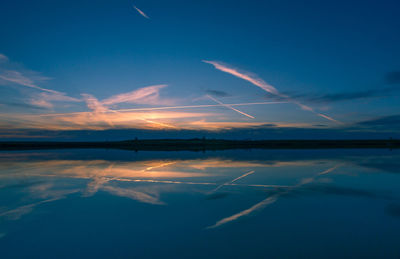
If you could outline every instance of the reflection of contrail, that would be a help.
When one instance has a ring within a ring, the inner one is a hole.
[[[252,171],[248,172],[230,181],[220,185],[216,188],[209,193],[211,193],[215,192],[221,188],[225,185],[229,185],[234,183],[234,182],[247,176],[254,173],[256,171]]]
[[[168,162],[155,166],[151,166],[146,168],[142,170],[143,172],[148,171],[155,169],[160,168],[174,164],[178,163],[176,162]]]
[[[213,185],[213,186],[217,185],[217,183],[209,182],[184,182],[180,181],[164,180],[144,179],[138,179],[118,178],[114,178],[116,179],[112,179],[112,181],[131,182],[138,182],[155,183],[176,184],[198,185]],[[273,188],[287,188],[291,186],[279,185],[267,185],[247,184],[249,185],[243,184],[228,183],[224,185],[227,186],[237,186],[252,187]]]
[[[248,215],[253,212],[253,211],[258,210],[266,206],[275,202],[279,196],[278,194],[267,198],[260,202],[254,205],[248,209],[242,211],[229,217],[227,217],[219,221],[215,224],[211,226],[207,227],[207,229],[210,229],[215,228],[232,221],[236,220],[241,217]]]
[[[146,14],[134,5],[133,4],[133,8],[135,8],[138,13],[144,17],[148,19],[150,19]]]
[[[273,203],[276,202],[279,197],[292,191],[306,184],[308,184],[314,181],[317,176],[323,175],[331,172],[340,166],[341,165],[337,165],[324,171],[311,178],[308,178],[304,179],[298,184],[294,186],[288,187],[285,191],[279,192],[265,199],[249,208],[231,216],[221,219],[213,225],[206,228],[209,229],[215,228],[238,219],[239,218],[248,215],[257,210],[264,208],[264,207]]]
[[[242,72],[234,68],[229,67],[219,62],[203,60],[203,62],[213,65],[217,69],[247,81],[257,86],[267,92],[284,99],[299,106],[301,109],[309,111],[319,116],[329,120],[338,123],[342,123],[326,115],[317,112],[312,108],[306,105],[302,104],[297,101],[292,99],[288,96],[279,92],[276,88],[267,83],[263,80],[253,75],[248,73]]]
[[[209,95],[205,95],[209,98],[214,101],[223,106],[239,113],[250,118],[254,119],[255,117],[252,116],[237,109],[227,104],[225,104],[213,97]]]

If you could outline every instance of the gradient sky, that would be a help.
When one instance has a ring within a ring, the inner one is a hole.
[[[289,1],[285,0],[247,1],[119,0],[39,1],[4,0],[0,12],[0,137],[4,139],[28,130],[42,130],[49,131],[137,129],[142,130],[194,130],[219,131],[223,130],[308,129],[316,130],[388,132],[392,135],[400,133],[400,34],[399,1]]]

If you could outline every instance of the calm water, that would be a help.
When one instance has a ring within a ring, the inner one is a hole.
[[[68,150],[60,151],[0,152],[0,258],[48,258],[95,257],[140,258],[163,257],[177,258],[184,257],[198,257],[229,258],[233,257],[306,258],[342,258],[346,257],[371,258],[400,258],[400,155],[399,151],[379,150],[331,150],[297,151],[283,150],[208,152],[203,153],[187,152],[140,152],[101,150]]]

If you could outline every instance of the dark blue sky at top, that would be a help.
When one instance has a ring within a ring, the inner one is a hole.
[[[395,82],[388,82],[388,73],[400,71],[400,34],[399,1],[226,1],[128,0],[112,1],[99,0],[85,1],[34,1],[4,0],[0,12],[0,52],[16,64],[52,79],[41,83],[42,87],[62,92],[79,99],[81,93],[89,93],[100,99],[134,90],[148,85],[169,84],[163,93],[166,97],[180,99],[179,106],[208,103],[195,101],[209,90],[216,90],[226,92],[225,102],[265,101],[268,95],[260,89],[240,79],[217,70],[201,60],[216,60],[255,74],[281,91],[325,112],[345,123],[355,123],[398,114],[400,86]],[[271,122],[300,122],[315,124],[326,122],[290,104],[271,107],[262,106],[242,108],[247,112],[254,115],[258,121]],[[10,99],[20,100],[18,90],[1,87],[4,96]],[[54,111],[84,111],[85,105],[78,107],[57,107]],[[133,3],[151,18],[143,18],[132,7]],[[13,107],[5,105],[1,107],[3,113],[15,112]]]

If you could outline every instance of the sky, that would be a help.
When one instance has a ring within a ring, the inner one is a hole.
[[[43,1],[3,0],[0,14],[0,139],[55,138],[84,139],[89,135],[101,139],[120,139],[138,135],[143,138],[186,137],[210,136],[225,138],[375,138],[400,137],[400,34],[399,1],[295,1],[283,0],[249,1],[117,0]]]

